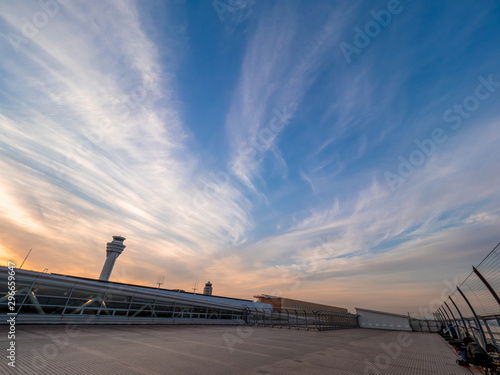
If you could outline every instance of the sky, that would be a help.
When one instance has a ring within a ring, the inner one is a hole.
[[[105,257],[105,247],[115,234],[126,237],[126,249],[118,259],[110,280],[154,286],[159,275],[165,275],[164,288],[200,289],[210,279],[215,294],[249,299],[263,293],[350,308],[359,307],[402,313],[426,309],[450,285],[460,283],[500,240],[500,129],[500,4],[496,1],[282,1],[231,0],[175,1],[93,1],[49,0],[16,2],[0,0],[0,262],[20,265],[30,248],[34,249],[22,268],[98,279]]]

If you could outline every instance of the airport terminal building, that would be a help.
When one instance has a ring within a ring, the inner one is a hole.
[[[207,283],[205,294],[190,293],[178,290],[170,290],[108,281],[116,261],[125,248],[123,236],[113,236],[113,240],[106,245],[106,260],[98,280],[58,274],[51,274],[19,269],[15,269],[14,309],[10,311],[8,286],[9,268],[0,266],[0,314],[5,316],[9,313],[17,313],[16,322],[23,324],[58,324],[67,323],[90,324],[215,324],[240,323],[244,322],[249,311],[271,309],[270,305],[249,300],[216,296],[211,295],[211,284]]]
[[[322,330],[358,327],[356,315],[348,313],[347,309],[278,297],[264,295],[256,297],[258,301],[218,296],[212,295],[212,285],[209,281],[205,286],[203,294],[191,293],[176,289],[164,289],[109,281],[115,262],[125,248],[123,236],[113,236],[113,241],[107,243],[105,263],[98,279],[93,279],[66,275],[0,267],[0,315],[16,314],[16,323],[23,324],[211,324],[245,324]],[[8,286],[10,274],[15,273],[15,287],[10,296]],[[0,324],[5,324],[6,318]]]
[[[244,322],[247,309],[267,308],[271,306],[247,300],[205,295],[92,279],[16,269],[15,311],[17,312],[17,323],[31,324],[36,323],[48,324],[52,323],[105,324],[122,324],[126,323],[163,324],[219,324],[234,321]],[[0,267],[0,283],[1,287],[0,306],[0,314],[8,314],[8,267]]]

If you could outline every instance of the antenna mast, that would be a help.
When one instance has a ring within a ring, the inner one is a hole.
[[[164,285],[165,276],[163,275],[159,275],[157,279],[158,288],[160,288],[163,283]]]
[[[30,254],[32,250],[32,249],[31,247],[28,253],[22,263],[20,267],[18,268],[21,269],[24,264],[26,260]]]

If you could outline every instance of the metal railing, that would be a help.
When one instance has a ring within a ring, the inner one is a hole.
[[[434,333],[439,331],[441,327],[440,326],[440,322],[435,320],[422,319],[418,319],[410,317],[409,320],[409,324],[412,330],[412,331],[419,332],[429,332]]]
[[[328,330],[333,330],[353,328],[358,328],[357,315],[347,313],[343,313],[319,310],[305,310],[292,308],[268,309],[247,308],[245,311],[245,320],[247,325],[263,326],[281,328],[315,330],[319,331]]]
[[[462,283],[448,296],[434,313],[435,318],[453,335],[459,340],[463,340],[467,333],[485,349],[489,344],[499,349],[500,339],[500,244],[498,244],[484,259],[477,267],[473,267],[472,271]]]

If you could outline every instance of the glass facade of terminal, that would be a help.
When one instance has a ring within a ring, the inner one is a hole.
[[[277,327],[302,328],[319,330],[353,328],[358,327],[357,316],[353,314],[323,311],[308,311],[301,309],[286,308],[273,310],[270,305],[251,301],[213,296],[206,296],[142,286],[26,271],[15,270],[15,287],[13,297],[16,303],[9,305],[8,277],[8,269],[0,266],[0,316],[12,312],[17,313],[16,322],[30,324],[65,323],[92,324],[163,323],[232,324],[244,324]],[[9,311],[13,304],[15,308]]]
[[[162,296],[162,291],[151,288],[125,286],[115,283],[95,283],[103,286],[90,286],[86,283],[79,282],[77,278],[70,278],[74,281],[41,279],[34,277],[15,277],[15,311],[9,311],[8,284],[8,274],[0,271],[0,314],[15,312],[21,317],[44,315],[49,319],[53,317],[77,317],[94,316],[121,319],[137,318],[150,319],[203,319],[240,320],[244,319],[244,308],[229,309],[193,303],[176,301],[166,295]],[[152,292],[156,296],[150,296]]]

